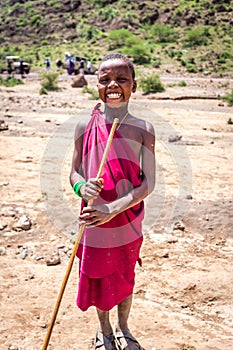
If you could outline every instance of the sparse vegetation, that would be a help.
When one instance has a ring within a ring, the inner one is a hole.
[[[187,86],[186,82],[182,80],[183,81],[180,81],[177,85],[181,87],[183,87]]]
[[[154,73],[148,76],[142,77],[139,81],[139,86],[145,94],[152,93],[162,92],[165,91],[165,88],[162,83],[160,79],[159,75]]]
[[[222,100],[226,101],[228,106],[232,107],[233,105],[233,90],[227,94],[223,97],[222,96]]]
[[[8,77],[5,79],[1,77],[0,78],[0,85],[3,85],[7,87],[12,87],[16,85],[20,85],[25,83],[20,79],[18,79],[12,76],[13,77]]]
[[[59,73],[55,73],[51,72],[52,73],[47,73],[41,74],[42,81],[41,82],[42,87],[40,90],[40,94],[47,94],[48,91],[58,91],[59,89],[58,85],[58,81],[57,79],[59,75]]]
[[[89,86],[84,86],[82,90],[83,93],[87,93],[91,95],[90,96],[89,99],[92,100],[98,100],[99,98],[99,96],[98,91],[92,88],[87,87]]]
[[[156,42],[163,43],[167,43],[176,41],[177,36],[175,30],[173,29],[168,25],[161,23],[155,23],[150,29],[150,35],[158,41]]]
[[[206,45],[208,41],[208,37],[210,37],[209,28],[205,26],[197,26],[194,28],[189,30],[185,36],[184,41],[183,39],[185,47],[191,47],[195,46]]]
[[[208,4],[205,0],[193,1],[159,1],[157,5],[151,0],[143,2],[136,0],[132,2],[123,0],[117,1],[93,0],[73,1],[47,0],[45,9],[45,2],[41,0],[33,0],[33,8],[30,1],[18,2],[6,0],[0,4],[1,16],[1,25],[0,38],[1,42],[0,53],[5,53],[9,55],[20,55],[29,62],[31,61],[33,70],[42,67],[46,56],[51,56],[52,67],[55,61],[63,57],[66,51],[89,57],[95,65],[103,55],[116,50],[131,56],[135,63],[162,69],[169,66],[177,71],[187,71],[195,74],[206,70],[220,77],[232,76],[233,72],[232,55],[233,49],[231,20],[232,16],[232,10],[229,2],[220,5],[216,0]],[[187,62],[190,57],[195,57],[195,63]]]

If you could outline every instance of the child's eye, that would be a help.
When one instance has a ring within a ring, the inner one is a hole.
[[[127,81],[127,79],[122,77],[117,79],[119,80],[117,81],[123,82]]]
[[[98,82],[102,83],[106,83],[108,80],[108,78],[102,78],[98,80],[100,81]]]

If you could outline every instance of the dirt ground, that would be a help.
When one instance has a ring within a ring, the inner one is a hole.
[[[174,86],[173,78],[166,78],[166,93],[146,96],[139,91],[132,96],[132,110],[141,117],[151,121],[155,126],[157,141],[156,151],[157,165],[157,182],[155,190],[146,201],[146,215],[144,225],[144,242],[141,254],[143,266],[136,269],[137,277],[132,311],[129,322],[132,333],[147,350],[231,350],[233,346],[233,266],[232,161],[233,125],[227,123],[233,110],[220,100],[206,98],[221,96],[233,88],[233,82],[214,80],[209,78],[194,81],[187,78],[187,87]],[[77,229],[76,219],[80,203],[72,192],[68,179],[71,161],[74,125],[95,103],[79,88],[72,88],[70,78],[64,75],[59,78],[60,91],[39,96],[40,80],[27,76],[22,85],[11,88],[0,87],[1,123],[0,142],[1,149],[0,162],[1,175],[0,257],[1,271],[0,282],[0,350],[30,350],[41,349],[68,263]],[[83,314],[75,305],[78,280],[78,264],[75,260],[61,304],[48,348],[52,350],[78,350],[91,349],[98,321],[93,307]],[[95,87],[97,79],[93,76],[87,76],[89,87]],[[60,259],[60,264],[50,266],[46,263],[53,258]],[[194,99],[168,99],[185,96],[192,96]],[[111,315],[113,324],[116,319],[115,308]]]

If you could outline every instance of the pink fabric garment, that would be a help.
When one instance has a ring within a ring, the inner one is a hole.
[[[141,202],[121,213],[108,222],[94,228],[84,229],[82,241],[78,248],[77,255],[80,260],[80,276],[77,303],[81,310],[85,311],[89,306],[94,305],[100,309],[106,311],[118,304],[132,293],[134,285],[134,270],[136,262],[139,258],[139,253],[143,238],[142,239],[141,225],[144,215],[144,204],[142,200]],[[130,147],[126,140],[116,131],[102,175],[104,179],[104,189],[102,190],[98,199],[94,201],[93,205],[103,205],[125,195],[130,190],[140,185],[142,181],[141,171],[139,161],[134,152]],[[82,166],[84,175],[86,180],[92,177],[96,177],[112,124],[107,124],[98,107],[93,110],[91,119],[86,128],[83,139],[83,145]],[[83,200],[82,206],[86,205]]]

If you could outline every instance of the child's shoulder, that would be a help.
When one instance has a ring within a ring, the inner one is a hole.
[[[151,122],[148,121],[144,119],[138,117],[131,114],[130,113],[128,122],[136,127],[141,129],[142,130],[146,132],[149,132],[154,133],[154,128]]]
[[[83,135],[91,118],[91,116],[89,115],[83,115],[77,122],[75,130],[75,137],[76,139]]]

